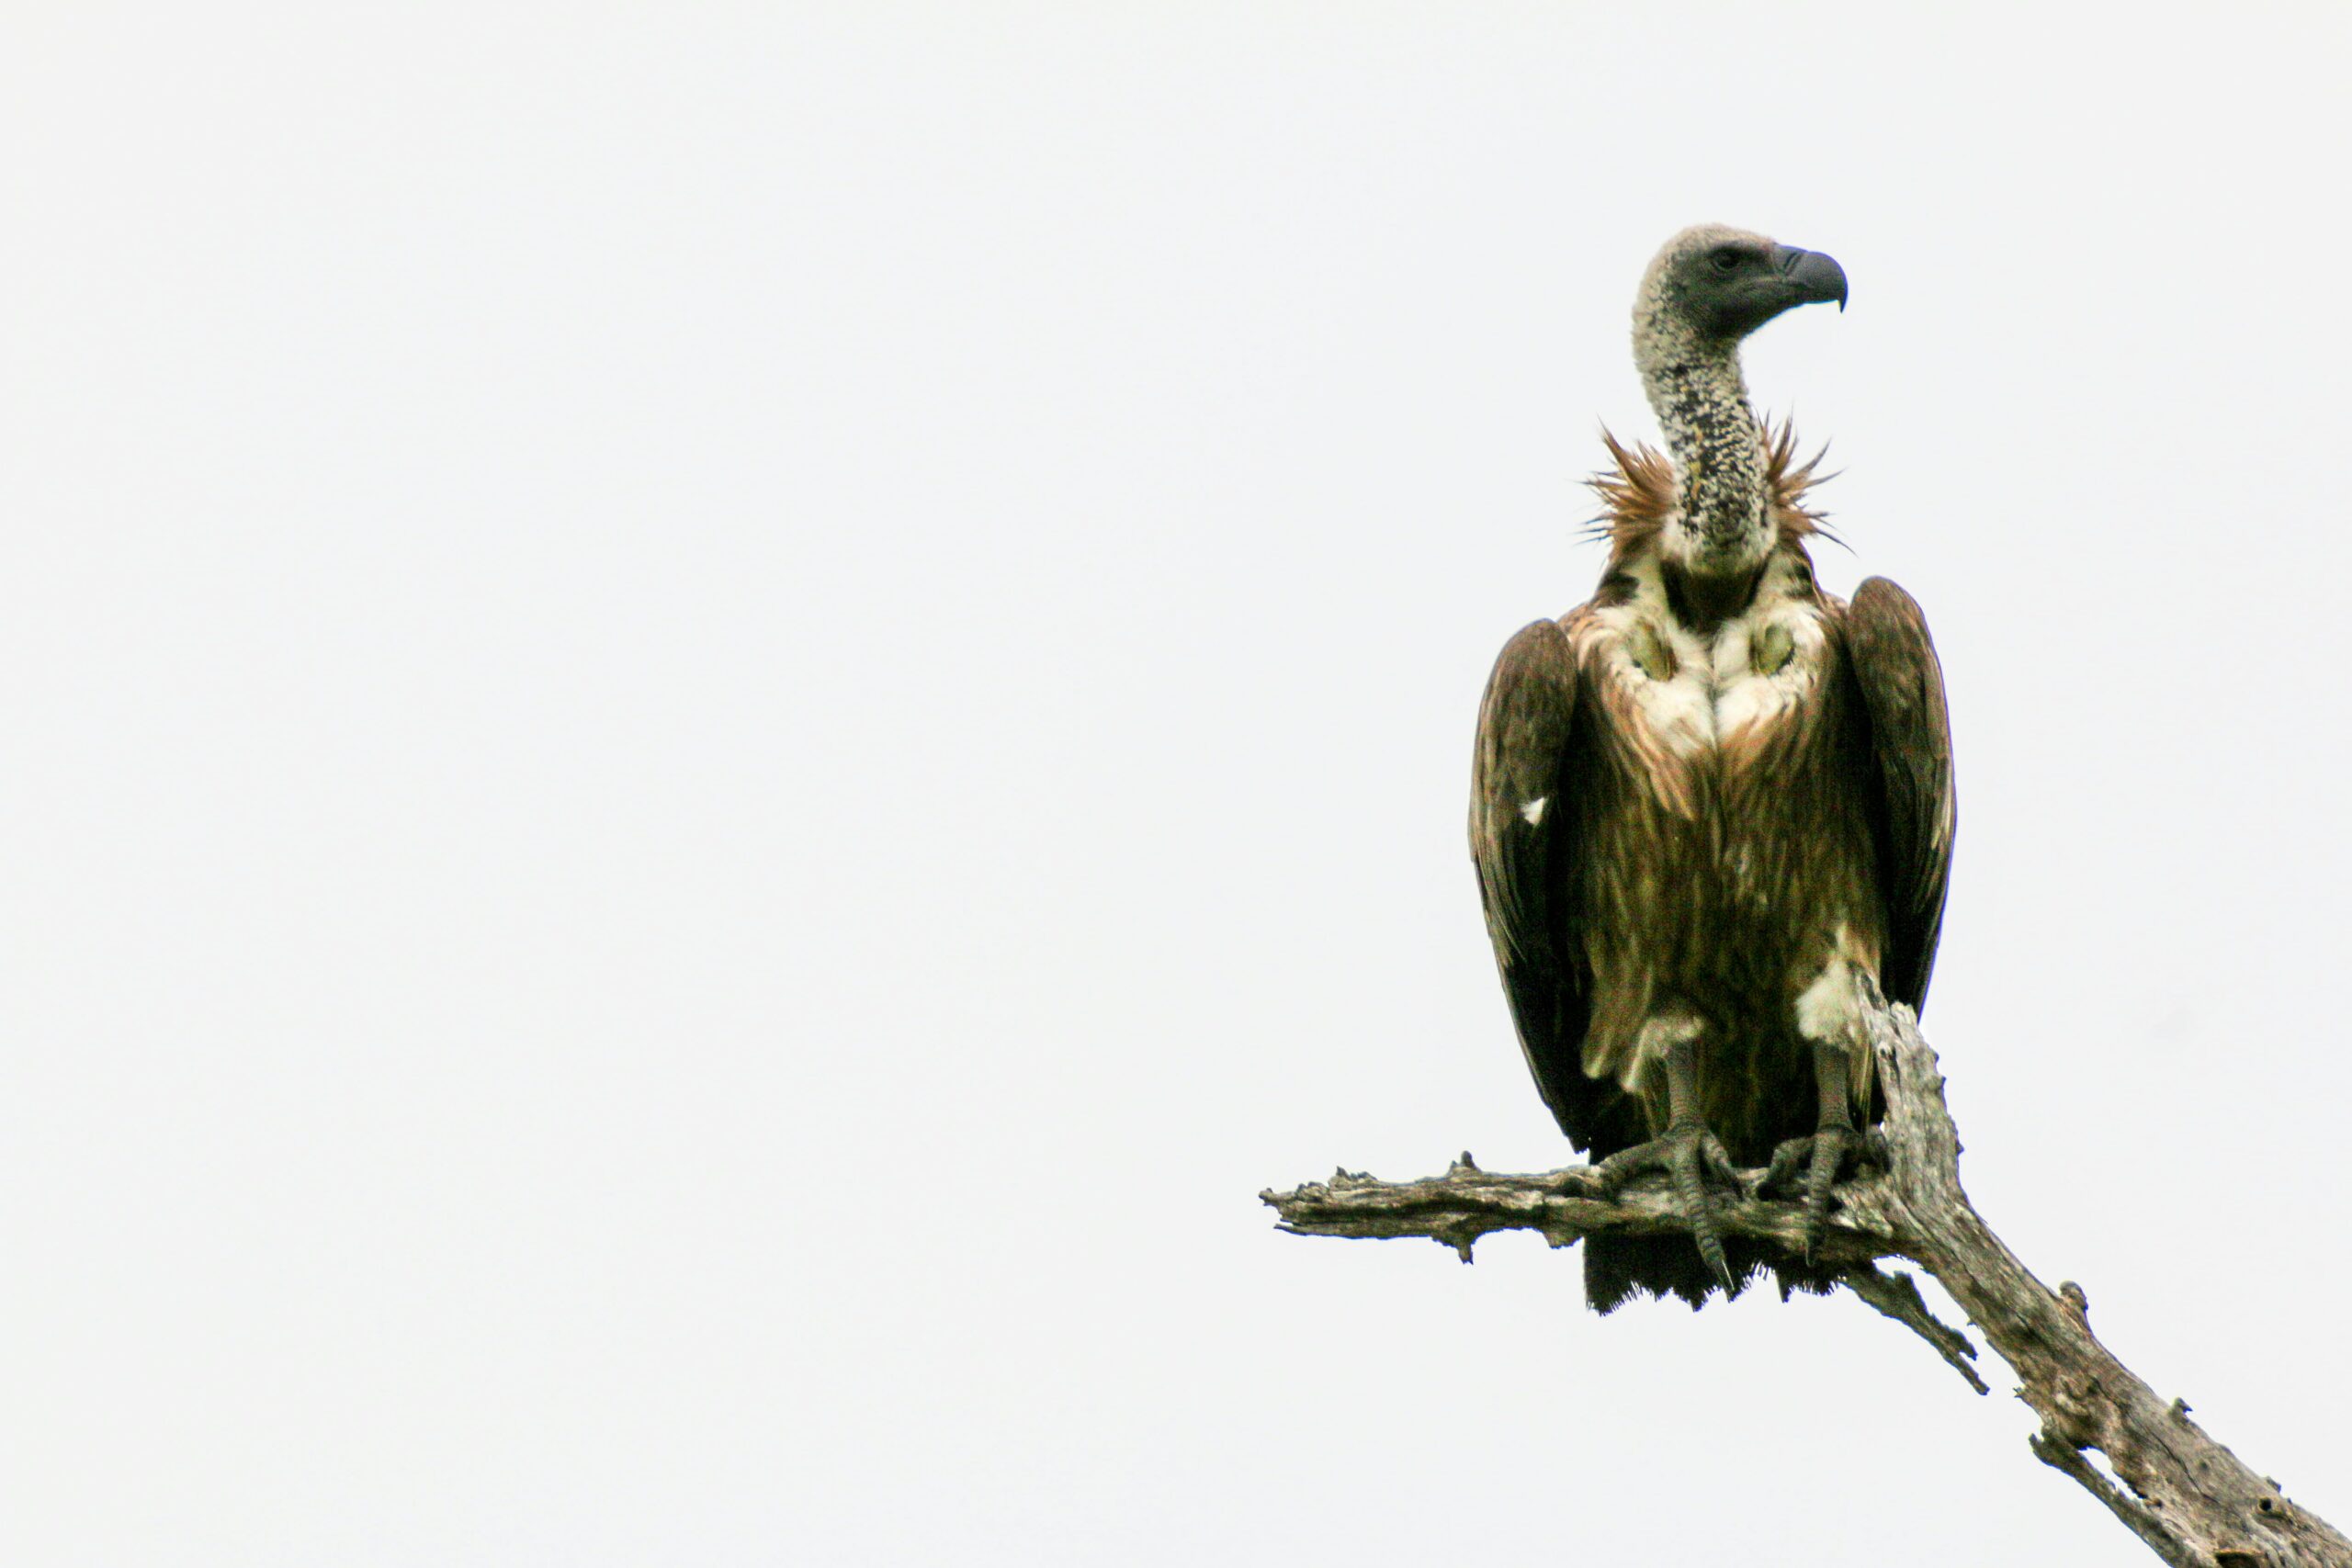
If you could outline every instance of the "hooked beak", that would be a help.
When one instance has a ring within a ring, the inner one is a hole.
[[[1794,304],[1835,301],[1842,313],[1848,299],[1848,280],[1838,263],[1825,254],[1775,245],[1770,254],[1770,264],[1795,293]]]

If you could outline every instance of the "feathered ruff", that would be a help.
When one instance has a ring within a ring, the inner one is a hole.
[[[1628,447],[1604,427],[1600,435],[1614,463],[1614,469],[1597,472],[1586,481],[1600,499],[1603,512],[1591,524],[1592,536],[1610,541],[1613,558],[1623,558],[1655,540],[1678,507],[1675,470],[1671,458],[1645,443]],[[1816,472],[1827,450],[1826,444],[1800,465],[1792,420],[1766,421],[1762,433],[1769,504],[1781,545],[1798,545],[1816,536],[1840,543],[1826,524],[1826,513],[1809,503],[1809,492],[1836,475]]]

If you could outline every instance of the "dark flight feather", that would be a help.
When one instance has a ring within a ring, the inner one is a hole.
[[[1577,705],[1577,670],[1567,638],[1555,622],[1538,620],[1516,634],[1498,659],[1482,700],[1474,772],[1471,837],[1488,929],[1526,1058],[1546,1105],[1579,1148],[1591,1142],[1593,1095],[1572,1050],[1563,1054],[1557,1043],[1581,1041],[1588,1020],[1583,959],[1568,937],[1560,897],[1568,871],[1575,811],[1563,790]],[[1529,820],[1529,803],[1541,802],[1534,821]]]
[[[1956,817],[1951,739],[1941,671],[1921,610],[1902,587],[1876,576],[1860,585],[1844,618],[1849,670],[1867,716],[1875,767],[1882,850],[1881,886],[1889,919],[1880,981],[1887,998],[1922,1010],[1931,976],[1951,863]]]

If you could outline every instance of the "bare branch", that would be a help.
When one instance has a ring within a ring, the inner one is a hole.
[[[1886,1098],[1890,1171],[1837,1189],[1838,1206],[1816,1256],[1839,1269],[1845,1284],[1874,1308],[1917,1333],[1982,1393],[1968,1337],[1930,1315],[1910,1276],[1881,1271],[1878,1259],[1907,1258],[1939,1281],[2019,1380],[2019,1394],[2042,1419],[2030,1450],[2096,1496],[2166,1562],[2190,1568],[2352,1568],[2352,1541],[2295,1505],[2190,1420],[2184,1402],[2165,1402],[2100,1344],[2088,1327],[2086,1297],[2071,1280],[2054,1292],[2025,1269],[1970,1205],[1958,1176],[1959,1138],[1945,1104],[1941,1073],[1909,1010],[1896,1005],[1872,1019],[1872,1039]],[[1664,1178],[1640,1179],[1612,1199],[1600,1196],[1585,1167],[1530,1176],[1482,1172],[1465,1154],[1444,1176],[1396,1184],[1340,1170],[1329,1181],[1261,1195],[1294,1234],[1363,1237],[1428,1236],[1452,1247],[1466,1263],[1479,1236],[1502,1229],[1534,1230],[1557,1247],[1595,1234],[1690,1234]],[[1720,1205],[1723,1234],[1801,1246],[1801,1207],[1749,1199]],[[2085,1457],[2092,1450],[2105,1456],[2105,1469]]]
[[[1613,1199],[1599,1196],[1583,1166],[1543,1174],[1497,1174],[1480,1170],[1466,1153],[1442,1177],[1394,1184],[1341,1169],[1327,1181],[1305,1185],[1286,1193],[1263,1192],[1261,1199],[1278,1209],[1283,1229],[1300,1235],[1383,1238],[1426,1237],[1447,1245],[1468,1260],[1473,1244],[1485,1234],[1510,1229],[1537,1230],[1557,1247],[1600,1234],[1690,1234],[1666,1175],[1653,1172],[1634,1179]],[[1751,1201],[1724,1201],[1718,1212],[1724,1234],[1775,1242],[1792,1249],[1803,1245],[1803,1210],[1798,1204]],[[1866,1263],[1893,1250],[1882,1236],[1855,1229],[1834,1215],[1821,1248],[1828,1261]]]
[[[1848,1288],[1874,1309],[1912,1329],[1929,1343],[1980,1396],[1990,1390],[1974,1364],[1976,1348],[1962,1331],[1954,1329],[1934,1317],[1921,1297],[1913,1276],[1906,1273],[1887,1274],[1872,1267],[1865,1266],[1845,1271],[1841,1279]]]

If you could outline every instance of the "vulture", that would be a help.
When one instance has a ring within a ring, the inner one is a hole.
[[[1846,603],[1818,587],[1806,545],[1822,522],[1806,502],[1819,457],[1799,466],[1792,428],[1758,423],[1739,367],[1743,339],[1792,306],[1847,299],[1847,277],[1833,258],[1712,224],[1676,234],[1648,265],[1634,305],[1634,357],[1668,451],[1627,447],[1602,432],[1614,467],[1593,479],[1610,557],[1592,598],[1557,620],[1537,620],[1508,641],[1479,708],[1470,828],[1485,915],[1520,1041],[1542,1099],[1608,1192],[1645,1170],[1667,1173],[1691,1235],[1591,1237],[1584,1243],[1587,1300],[1604,1314],[1637,1292],[1682,1297],[1695,1308],[1770,1269],[1782,1289],[1826,1290],[1832,1276],[1812,1261],[1836,1179],[1874,1156],[1872,1124],[1883,1111],[1866,1021],[1878,996],[1921,1008],[1935,957],[1955,830],[1952,764],[1941,671],[1919,606],[1894,582],[1871,577]],[[1724,1235],[1714,1212],[1722,1193],[1753,1189],[1803,1198],[1806,1243],[1800,1252]]]

